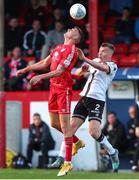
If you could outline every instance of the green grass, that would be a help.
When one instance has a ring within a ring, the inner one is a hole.
[[[67,176],[61,177],[60,178],[56,176],[58,172],[58,170],[41,170],[37,169],[25,170],[7,169],[0,169],[0,179],[139,179],[139,173],[126,172],[114,173],[106,173],[94,172],[78,171],[74,171],[70,172]]]

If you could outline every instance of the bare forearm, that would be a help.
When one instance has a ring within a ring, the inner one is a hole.
[[[66,70],[60,65],[59,65],[57,70],[52,71],[48,73],[46,73],[36,76],[33,77],[30,81],[31,84],[34,85],[40,82],[41,80],[48,79],[59,76]]]
[[[40,61],[39,62],[32,65],[26,67],[25,70],[27,72],[31,71],[35,71],[42,70],[46,68],[50,65],[51,61],[51,57],[49,55],[47,58]]]
[[[46,73],[39,75],[41,78],[42,79],[49,79],[55,77],[59,77],[57,76],[61,75],[62,72],[58,71],[52,71],[48,73]]]
[[[92,60],[88,59],[90,58],[84,57],[84,59],[83,60],[95,68],[102,71],[109,72],[109,69],[107,65],[102,63],[96,62]]]
[[[95,61],[88,59],[90,58],[84,57],[84,59],[83,60],[95,68],[99,69],[101,67],[100,63],[94,62]]]
[[[46,66],[46,65],[43,60],[39,62],[32,65],[28,66],[25,68],[26,72],[33,71],[41,70],[45,68]]]

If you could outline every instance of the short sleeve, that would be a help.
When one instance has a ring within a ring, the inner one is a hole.
[[[69,49],[66,49],[60,62],[60,66],[61,65],[66,69],[70,66],[74,58],[74,56],[76,52],[75,46],[73,46]]]
[[[108,74],[111,74],[116,73],[117,69],[117,65],[113,62],[107,62],[106,64],[108,65],[110,70]]]

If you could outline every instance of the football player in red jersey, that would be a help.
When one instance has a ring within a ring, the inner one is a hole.
[[[66,173],[73,169],[72,168],[71,160],[72,154],[72,146],[73,142],[76,143],[79,139],[75,136],[72,137],[72,131],[70,123],[70,109],[72,93],[72,88],[73,82],[71,74],[71,71],[74,66],[76,62],[77,56],[77,49],[75,45],[79,43],[81,43],[80,42],[82,38],[82,31],[77,27],[68,30],[64,35],[65,40],[63,44],[59,45],[51,52],[49,56],[37,63],[29,66],[23,69],[17,71],[17,76],[19,76],[30,71],[33,71],[45,69],[50,65],[50,72],[35,76],[31,79],[30,84],[34,85],[38,84],[41,80],[51,78],[50,83],[50,90],[48,103],[49,115],[50,113],[51,126],[55,128],[64,134],[64,137],[66,149],[66,154],[65,161],[58,174],[58,176],[62,176],[68,174]]]

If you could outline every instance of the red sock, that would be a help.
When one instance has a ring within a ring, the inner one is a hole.
[[[79,138],[77,136],[73,135],[73,143],[77,143],[79,140]]]
[[[66,152],[65,161],[71,161],[72,155],[72,147],[73,141],[73,137],[67,137],[65,138],[65,142]]]

